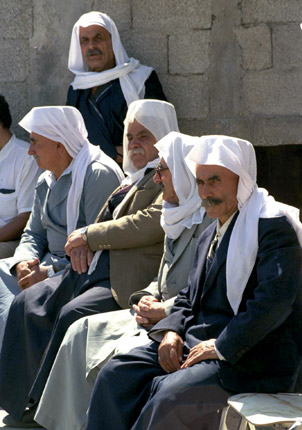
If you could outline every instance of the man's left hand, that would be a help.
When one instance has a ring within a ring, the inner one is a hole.
[[[48,278],[48,266],[45,266],[38,264],[35,265],[31,267],[31,272],[27,275],[20,279],[18,282],[19,285],[22,290],[26,289],[35,284],[47,278]]]
[[[90,265],[92,261],[94,253],[91,251],[87,244],[86,245],[71,249],[70,257],[73,270],[77,272],[80,275],[87,272],[88,268]]]
[[[208,339],[210,340],[200,342],[200,343],[191,348],[190,352],[185,362],[182,364],[181,369],[182,369],[193,366],[195,364],[201,361],[211,359],[218,359],[216,352],[214,347],[216,339]]]
[[[76,229],[78,230],[74,230],[68,237],[65,246],[65,251],[68,256],[71,256],[71,250],[75,248],[85,246],[87,247],[88,246],[86,241],[82,238],[81,231],[83,229]]]
[[[137,305],[133,305],[133,309],[135,310],[136,314],[136,321],[141,325],[146,328],[151,327],[155,324],[162,319],[166,317],[166,314],[164,304],[160,302],[154,297],[150,295],[146,295],[141,298]]]

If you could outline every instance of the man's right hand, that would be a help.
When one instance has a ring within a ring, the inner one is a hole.
[[[17,279],[19,283],[19,280],[30,274],[34,265],[39,264],[39,260],[36,258],[32,260],[23,261],[17,264],[16,267],[16,269]]]
[[[91,251],[88,245],[84,245],[76,248],[71,249],[70,256],[70,258],[73,270],[77,272],[80,275],[87,272],[88,269],[92,261],[94,253]]]
[[[169,373],[174,372],[180,368],[182,360],[183,354],[183,341],[181,337],[177,333],[172,331],[168,331],[165,335],[159,347],[158,352],[158,359],[159,363],[163,370]]]

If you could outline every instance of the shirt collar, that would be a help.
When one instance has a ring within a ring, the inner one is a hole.
[[[49,188],[52,189],[57,181],[56,177],[55,176],[52,172],[48,171],[47,172],[45,176],[45,180]],[[69,174],[71,173],[74,161],[74,159],[72,159],[70,163],[58,179],[59,179],[65,175]]]

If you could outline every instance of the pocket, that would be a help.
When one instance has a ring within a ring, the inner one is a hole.
[[[0,192],[0,218],[6,221],[7,221],[16,216],[17,214],[17,195],[16,191],[13,190],[13,192],[5,193]]]

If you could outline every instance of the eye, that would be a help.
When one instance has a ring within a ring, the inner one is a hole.
[[[197,178],[196,181],[197,185],[204,185],[204,181],[200,179]]]

